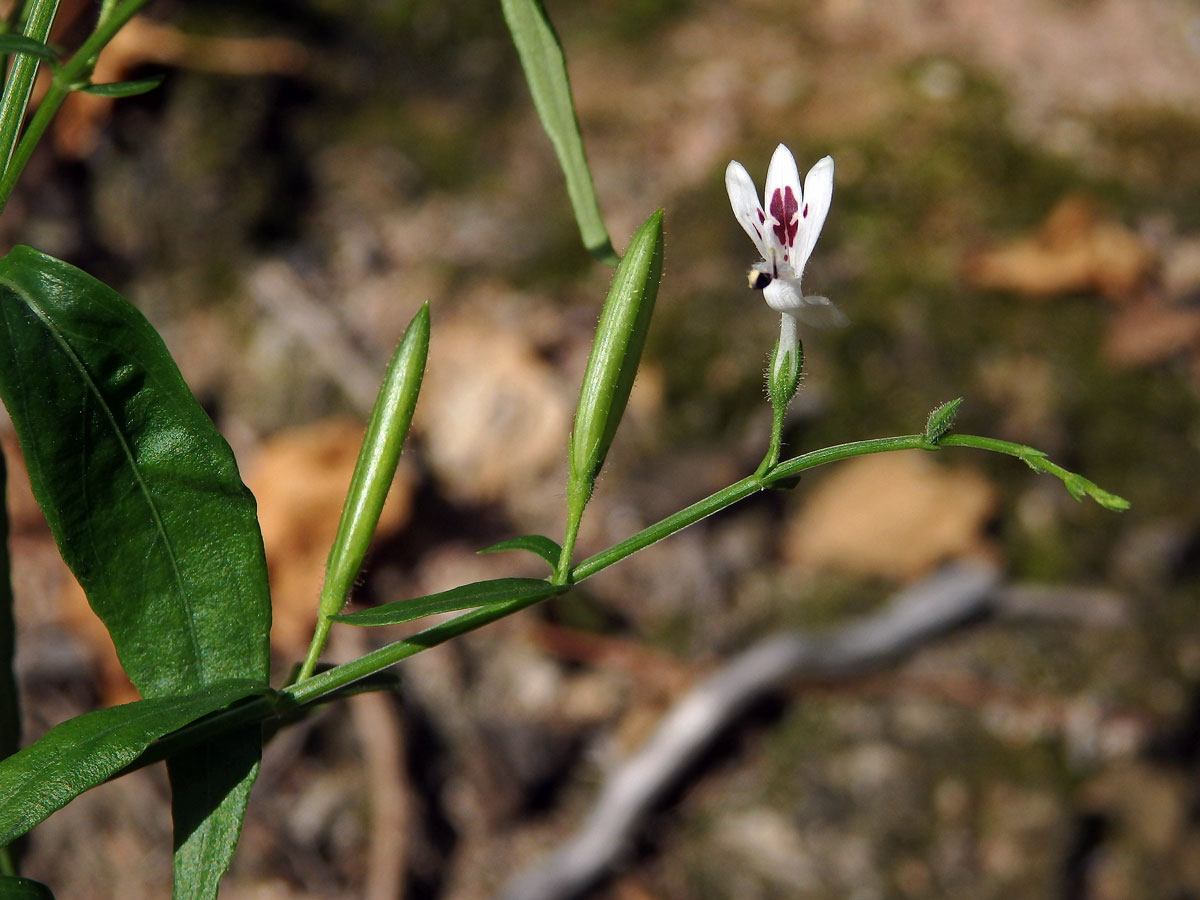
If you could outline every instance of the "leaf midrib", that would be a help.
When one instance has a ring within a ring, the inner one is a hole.
[[[56,325],[46,310],[42,309],[35,299],[9,277],[0,277],[0,284],[12,291],[38,318],[75,368],[105,415],[133,474],[137,485],[149,509],[155,530],[159,534],[189,623],[194,622],[194,611],[173,545],[170,540],[159,508],[136,463],[131,444],[118,422],[97,383],[66,337]],[[199,683],[207,683],[205,659],[197,642],[194,627],[185,629],[192,651],[194,663],[199,669]]]

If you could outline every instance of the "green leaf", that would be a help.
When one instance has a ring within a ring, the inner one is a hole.
[[[87,713],[56,726],[35,743],[0,762],[0,845],[20,836],[81,793],[101,783],[135,761],[151,742],[201,717],[249,696],[270,692],[255,681],[242,679],[212,685],[186,695],[149,699]]]
[[[554,585],[544,580],[528,578],[503,578],[461,586],[444,592],[386,604],[373,608],[331,617],[336,621],[363,626],[376,626],[400,624],[438,613],[488,606],[515,600],[531,600],[549,598],[563,593],[569,588],[564,585]]]
[[[35,57],[53,64],[57,64],[58,54],[55,49],[44,43],[22,35],[10,33],[11,34],[0,34],[0,54],[23,54]]]
[[[925,428],[924,435],[927,442],[934,444],[952,427],[954,418],[964,398],[960,397],[936,407],[929,415]]]
[[[252,497],[240,479],[232,452],[190,393],[161,339],[142,315],[114,291],[75,267],[26,247],[17,247],[0,261],[0,393],[17,429],[35,494],[63,555],[108,629],[125,670],[145,697],[179,694],[223,680],[248,677],[265,686],[269,667],[270,604],[264,555]],[[237,804],[210,804],[213,787],[227,782],[214,756],[208,777],[191,765],[185,778],[172,776],[177,808],[210,808],[218,835],[236,834],[249,790],[239,790]],[[238,756],[259,752],[259,736],[248,733],[229,739],[224,749]]]
[[[270,610],[265,561],[253,498],[240,480],[233,454],[188,389],[161,339],[142,315],[114,291],[77,268],[26,247],[17,247],[0,261],[0,393],[17,429],[36,496],[63,555],[109,630],[127,673],[144,695],[178,694],[227,677],[267,677]]]
[[[0,876],[0,900],[54,900],[53,895],[49,888],[43,884],[26,878]]]
[[[159,87],[165,79],[165,73],[143,79],[99,84],[89,84],[75,89],[80,92],[98,96],[113,98],[123,98],[145,94]]]
[[[258,773],[261,754],[261,727],[255,725],[216,740],[207,741],[167,761],[172,788],[172,816],[174,827],[174,899],[179,900],[216,898],[221,878],[228,869],[238,842],[251,789]]]
[[[539,535],[525,535],[504,540],[476,552],[480,554],[486,554],[516,550],[528,551],[538,556],[550,564],[552,569],[557,565],[561,552],[561,546],[555,541],[545,536]]]
[[[574,107],[562,48],[540,0],[501,0],[503,14],[517,50],[537,112],[553,145],[565,177],[569,195],[585,247],[595,258],[614,266],[617,259],[601,214]]]
[[[7,474],[5,457],[0,453],[0,759],[10,756],[19,749],[21,722],[18,691],[13,668],[13,659],[15,648],[15,629],[8,546],[9,528],[6,497]]]

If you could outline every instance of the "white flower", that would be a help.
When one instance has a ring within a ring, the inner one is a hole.
[[[803,294],[800,283],[804,267],[816,243],[830,206],[832,196],[834,163],[830,155],[820,159],[808,172],[802,190],[795,161],[789,149],[781,143],[775,150],[768,169],[765,190],[766,211],[759,202],[754,182],[740,163],[731,160],[726,171],[726,188],[736,217],[763,257],[750,271],[750,286],[762,290],[769,307],[815,327],[843,326],[847,323],[846,317],[828,298]]]

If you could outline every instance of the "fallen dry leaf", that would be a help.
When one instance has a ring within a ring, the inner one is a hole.
[[[364,432],[363,426],[348,419],[329,419],[286,430],[263,442],[246,479],[257,500],[271,583],[273,612],[272,645],[288,658],[298,658],[306,649],[316,618],[317,602],[326,564]],[[415,476],[402,460],[376,531],[377,538],[395,534],[408,519]]]
[[[834,569],[898,580],[913,580],[948,559],[981,553],[994,554],[982,531],[996,504],[996,491],[984,476],[972,469],[939,465],[920,450],[863,457],[843,463],[816,487],[786,529],[782,544],[787,561],[806,568]]]
[[[425,437],[430,464],[451,497],[462,502],[480,503],[496,501],[542,479],[552,468],[566,464],[565,442],[570,423],[569,394],[558,373],[541,359],[519,330],[460,321],[439,322],[437,340],[431,345],[429,362],[416,415],[416,426]]]
[[[1105,358],[1115,366],[1130,367],[1151,364],[1174,356],[1191,348],[1200,347],[1200,309],[1173,307],[1156,300],[1150,300],[1122,310],[1112,317],[1108,323],[1103,349]]]
[[[1066,293],[1093,290],[1113,299],[1123,299],[1136,290],[1149,272],[1154,260],[1153,252],[1138,236],[1120,224],[1102,219],[1093,202],[1084,197],[1072,196],[1061,200],[1034,234],[969,256],[964,262],[964,279],[974,288],[1011,291],[1033,297],[1046,297]]]

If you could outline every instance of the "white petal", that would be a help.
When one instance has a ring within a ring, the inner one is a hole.
[[[785,145],[779,144],[774,152],[768,170],[764,198],[766,213],[775,226],[767,234],[768,244],[779,248],[781,259],[794,266],[795,253],[794,248],[799,230],[799,221],[803,200],[798,171],[792,154]]]
[[[739,162],[731,161],[727,166],[725,178],[728,195],[734,214],[763,257],[767,259],[767,252],[765,215],[759,202],[755,185],[746,170]]]
[[[809,295],[802,297],[802,304],[790,312],[806,325],[818,328],[842,327],[848,324],[849,320],[842,311],[827,298],[822,296]]]
[[[815,164],[809,171],[806,177],[804,187],[804,201],[801,207],[801,214],[793,267],[799,277],[802,273],[805,265],[817,241],[830,207],[833,189],[834,163],[832,157],[826,156]]]
[[[775,278],[766,287],[763,292],[765,300],[771,308],[779,312],[794,312],[805,305],[805,300],[799,288],[799,282],[783,278]]]

